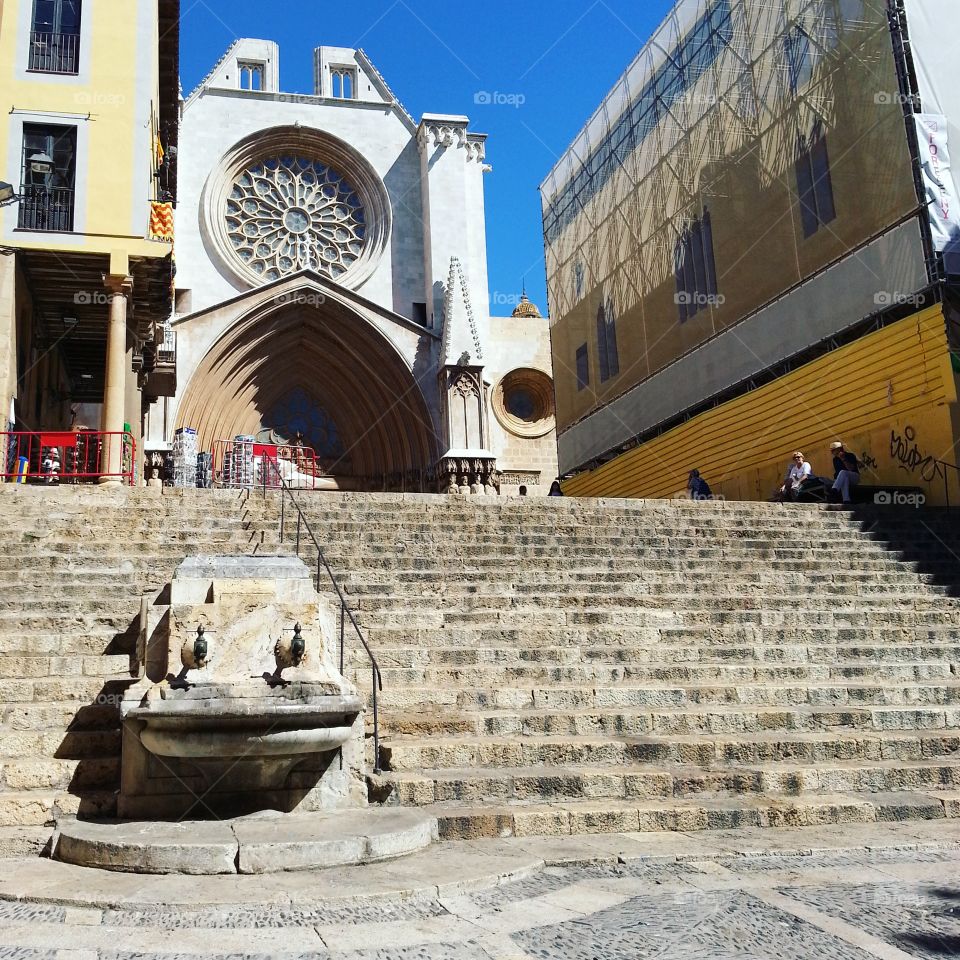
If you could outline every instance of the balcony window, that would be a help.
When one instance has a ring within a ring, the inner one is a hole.
[[[81,15],[81,0],[34,0],[33,15],[31,27],[28,69],[37,72],[68,74],[78,74]]]
[[[74,211],[76,164],[76,127],[25,124],[23,134],[22,169],[18,225],[20,229],[57,232],[71,232],[74,228]]]

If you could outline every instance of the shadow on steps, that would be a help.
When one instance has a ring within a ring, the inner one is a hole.
[[[881,506],[872,505],[856,505],[847,514],[865,535],[883,545],[898,559],[911,565],[917,573],[929,579],[932,584],[945,587],[951,596],[960,598],[960,509],[915,507]]]

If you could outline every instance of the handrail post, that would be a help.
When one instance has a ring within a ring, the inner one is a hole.
[[[381,774],[379,738],[378,709],[377,670],[375,664],[372,668],[372,691],[373,707],[374,749],[374,774]]]
[[[316,589],[320,591],[322,570],[325,569],[341,603],[340,618],[340,669],[341,675],[345,668],[345,625],[348,615],[360,642],[369,658],[372,674],[373,735],[374,743],[374,773],[378,774],[382,772],[380,761],[379,715],[379,693],[382,689],[382,678],[377,661],[365,638],[353,612],[349,607],[343,590],[337,580],[310,525],[289,485],[280,472],[277,465],[278,483],[281,494],[281,543],[284,534],[285,512],[284,500],[286,495],[290,496],[292,506],[297,516],[296,543],[296,552],[298,557],[300,552],[301,530],[304,526],[317,552]],[[266,485],[264,481],[264,498]]]

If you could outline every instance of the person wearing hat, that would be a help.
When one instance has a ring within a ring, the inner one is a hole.
[[[799,496],[804,483],[813,477],[811,464],[805,458],[802,452],[796,451],[793,455],[782,485],[778,493],[780,502],[787,500],[796,501]]]
[[[851,488],[859,484],[860,479],[859,464],[855,455],[845,450],[844,444],[838,441],[831,444],[830,450],[832,455],[835,474],[835,479],[832,488],[834,494],[838,495],[843,504],[851,504]]]

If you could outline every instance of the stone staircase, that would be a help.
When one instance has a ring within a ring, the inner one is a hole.
[[[141,594],[160,590],[184,556],[208,552],[235,554],[269,551],[244,515],[243,496],[238,492],[188,491],[106,490],[80,486],[49,488],[0,485],[0,856],[35,851],[50,837],[49,825],[60,813],[105,817],[115,813],[120,761],[119,699],[130,680],[130,655],[135,646]]]
[[[383,667],[383,773],[369,781],[374,801],[425,808],[439,819],[445,837],[765,826],[960,816],[960,682],[960,520],[939,510],[848,514],[761,504],[458,498],[409,495],[305,494],[300,497]],[[58,813],[113,814],[120,756],[117,702],[127,683],[141,593],[160,590],[184,556],[197,553],[273,553],[293,550],[289,504],[285,510],[287,543],[277,545],[280,498],[231,492],[4,487],[0,496],[0,856],[38,850]],[[369,692],[369,665],[348,633],[348,674]]]
[[[795,825],[960,815],[960,686],[954,673],[960,660],[960,523],[945,511],[867,512],[858,516],[761,504],[441,498],[347,494],[300,497],[313,526],[326,543],[328,558],[345,585],[383,670],[383,775],[370,781],[374,800],[430,808],[446,837]],[[370,670],[348,637],[348,661],[359,688],[369,690]],[[275,503],[261,518],[268,526],[276,516]]]

